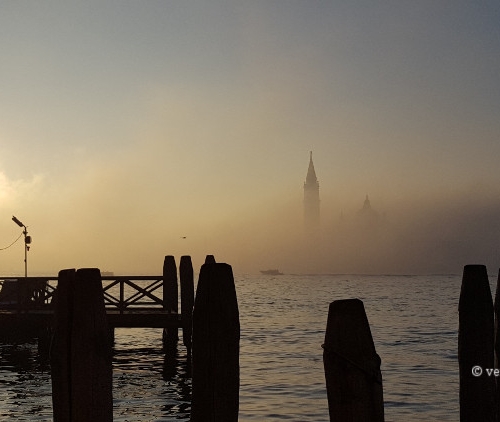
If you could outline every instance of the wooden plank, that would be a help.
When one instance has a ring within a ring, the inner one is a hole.
[[[330,304],[325,338],[323,359],[325,372],[330,421],[345,422],[384,422],[382,379],[380,367],[381,361],[376,352],[369,324],[364,308],[363,302],[358,299],[336,300]]]
[[[103,283],[103,287],[106,291],[108,285],[107,282],[110,281],[115,281],[119,282],[125,280],[161,280],[163,279],[163,275],[131,275],[129,276],[125,275],[122,275],[118,276],[102,276],[101,278]]]
[[[190,256],[182,256],[181,258],[179,271],[180,273],[181,299],[181,304],[183,339],[183,343],[187,349],[188,358],[191,358],[192,340],[192,317],[194,302],[194,278],[192,262]]]
[[[115,314],[107,312],[107,317],[109,325],[113,327],[130,327],[167,328],[178,329],[182,323],[179,316],[175,314],[153,313],[131,313],[129,314],[125,313],[121,314],[117,313]]]
[[[70,359],[71,351],[71,335],[70,335],[72,320],[73,285],[76,273],[75,269],[67,269],[59,272],[59,278],[55,306],[55,315],[56,313],[54,332],[50,353],[52,388],[52,401],[54,422],[63,422],[72,420],[71,411]]]
[[[163,298],[164,308],[169,311],[178,313],[178,288],[177,269],[174,256],[169,255],[164,257],[163,276]]]
[[[239,406],[239,350],[240,330],[238,306],[231,265],[220,263],[214,264],[204,264],[201,268],[193,312],[192,391],[191,422],[237,422]]]
[[[134,327],[157,328],[176,327],[181,329],[182,325],[181,315],[177,314],[170,314],[159,308],[153,309],[137,308],[135,309],[130,309],[122,313],[117,309],[106,309],[108,324],[117,327]],[[51,310],[36,310],[21,314],[16,311],[0,311],[0,326],[12,327],[22,323],[31,328],[35,332],[40,329],[54,325],[54,312]]]
[[[486,370],[494,367],[494,316],[492,299],[486,267],[482,265],[466,265],[464,268],[459,303],[459,324],[458,349],[460,384],[460,422],[491,422],[495,421],[496,408],[495,403],[495,377],[487,375]]]
[[[499,269],[497,280],[496,291],[495,295],[494,308],[494,347],[495,369],[500,370],[500,271]],[[500,382],[497,376],[496,379],[496,421],[500,422]]]
[[[56,322],[51,357],[54,421],[75,422],[109,422],[113,420],[112,377],[112,353],[99,269],[61,270],[57,297]]]
[[[112,376],[112,345],[110,340],[103,295],[100,273],[98,269],[87,268],[77,270],[74,285],[73,322],[72,320],[71,342],[72,398],[72,409],[75,422],[98,421],[106,422],[113,420]]]
[[[145,297],[149,298],[153,302],[162,306],[164,305],[163,300],[156,296],[151,293],[155,290],[159,289],[163,284],[161,280],[158,280],[149,285],[145,287],[142,287],[133,282],[129,280],[127,280],[123,283],[129,286],[136,290],[137,292],[130,296],[124,301],[127,305],[132,304]]]
[[[169,255],[164,257],[163,276],[163,302],[165,310],[174,313],[178,313],[178,292],[177,273],[177,269],[174,256]],[[176,347],[178,339],[178,329],[171,328],[169,329],[165,328],[163,334],[163,343],[165,350],[171,351]]]

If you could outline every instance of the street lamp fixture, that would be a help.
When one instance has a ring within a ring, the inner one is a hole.
[[[12,219],[19,227],[23,228],[23,233],[25,242],[25,256],[24,260],[25,266],[25,277],[27,277],[27,253],[29,250],[29,246],[27,245],[31,244],[32,239],[31,236],[28,236],[27,227],[18,219],[14,216],[13,215]]]
[[[26,228],[25,227],[25,225],[19,220],[14,216],[13,215],[12,219],[18,226]]]

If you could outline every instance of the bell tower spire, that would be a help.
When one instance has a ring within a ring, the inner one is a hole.
[[[319,230],[320,218],[320,210],[319,187],[319,183],[316,174],[312,157],[312,151],[310,151],[310,157],[308,169],[304,186],[304,224],[307,232],[313,232]]]

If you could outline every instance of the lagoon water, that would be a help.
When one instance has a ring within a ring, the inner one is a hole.
[[[240,363],[240,404],[239,421],[270,421],[325,422],[329,421],[321,348],[324,339],[329,303],[337,299],[360,298],[364,303],[377,351],[381,357],[386,421],[459,421],[457,340],[458,314],[461,275],[415,276],[319,275],[314,276],[296,275],[271,276],[251,275],[235,275],[241,324]],[[191,385],[184,347],[180,341],[177,357],[166,361],[161,348],[161,329],[117,329],[113,365],[114,420],[119,422],[146,421],[189,421]],[[0,345],[0,420],[35,421],[52,421],[50,365],[38,357],[36,343]]]

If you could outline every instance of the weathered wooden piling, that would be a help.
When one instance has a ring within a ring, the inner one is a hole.
[[[499,269],[497,280],[494,305],[494,347],[495,369],[500,371],[500,271]],[[496,421],[500,422],[500,378],[495,376],[496,386]]]
[[[323,357],[329,409],[330,421],[341,422],[379,422],[384,421],[383,393],[380,365],[381,361],[376,352],[367,317],[364,308],[363,302],[358,299],[336,300],[330,304],[326,330]]]
[[[201,268],[196,294],[193,316],[193,350],[191,422],[237,422],[239,406],[239,348],[240,330],[238,306],[231,265],[220,263],[215,264],[204,264]]]
[[[495,401],[495,379],[494,374],[488,374],[494,367],[494,321],[493,304],[486,267],[482,265],[468,265],[464,266],[459,305],[459,321],[458,350],[460,382],[460,422],[491,422],[495,421],[496,408]]]
[[[48,325],[38,331],[37,338],[37,345],[39,356],[45,359],[49,358],[50,354],[50,349],[53,333],[52,327]]]
[[[108,331],[111,344],[113,347],[115,344],[115,328],[113,327],[108,327]]]
[[[179,271],[180,278],[181,300],[181,311],[183,339],[183,343],[187,349],[188,358],[191,356],[192,344],[192,317],[194,302],[194,281],[193,268],[190,256],[181,256]]]
[[[163,274],[163,297],[164,309],[172,313],[178,313],[178,290],[177,269],[174,256],[169,255],[164,257]],[[163,331],[163,345],[166,350],[176,347],[178,339],[178,328],[165,328]]]
[[[205,264],[215,264],[216,262],[214,256],[215,255],[206,255],[205,262]]]
[[[55,422],[108,422],[113,420],[112,377],[112,353],[106,316],[100,271],[96,269],[70,269],[59,272],[55,317],[54,335],[50,351],[51,366],[53,413]]]

